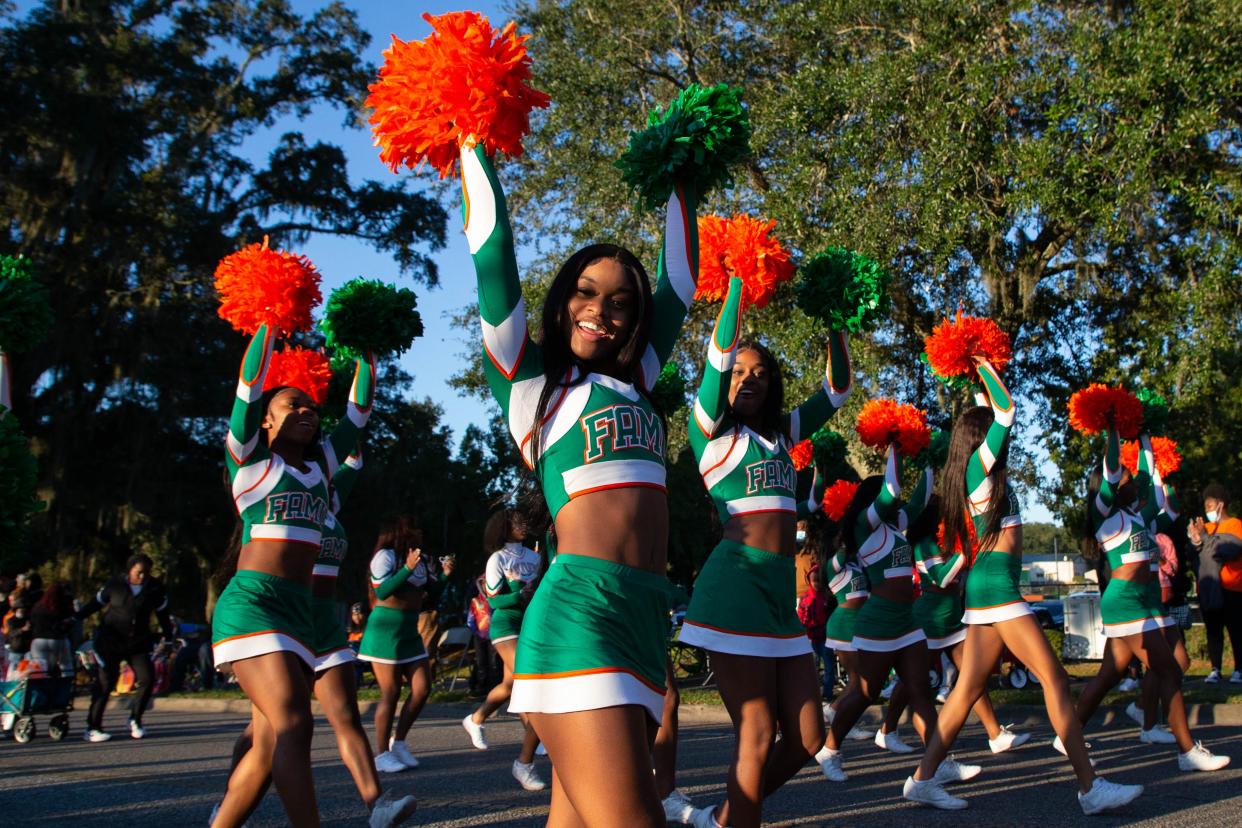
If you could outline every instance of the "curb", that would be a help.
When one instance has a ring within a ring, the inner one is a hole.
[[[250,702],[244,699],[198,698],[157,698],[152,699],[148,709],[175,712],[229,713],[246,714],[250,712]],[[1242,704],[1194,704],[1187,706],[1188,723],[1192,726],[1218,725],[1242,726]],[[1046,709],[1036,705],[998,705],[995,712],[1001,721],[1027,728],[1048,725]],[[679,708],[679,722],[696,724],[730,724],[730,719],[723,705],[697,704],[682,704]],[[424,712],[429,717],[451,718],[464,711],[468,712],[478,705],[465,703],[439,703],[427,705]],[[1107,726],[1119,721],[1124,725],[1131,726],[1123,705],[1101,706],[1100,711],[1103,715],[1102,724]],[[863,721],[876,726],[882,719],[883,708],[874,704],[864,714]],[[113,696],[109,702],[109,709],[128,709],[129,696]],[[360,714],[367,715],[377,703],[372,699],[359,702]],[[315,715],[323,715],[318,703],[312,700],[312,710]],[[972,712],[968,722],[977,724],[978,720]]]

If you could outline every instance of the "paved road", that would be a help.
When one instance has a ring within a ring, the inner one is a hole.
[[[235,713],[155,712],[148,715],[149,737],[142,741],[118,738],[100,746],[80,742],[83,711],[73,713],[71,739],[55,744],[43,734],[30,744],[0,743],[0,825],[145,826],[200,826],[221,794],[232,741],[246,720]],[[832,785],[811,765],[769,801],[765,813],[769,825],[889,827],[906,821],[921,826],[1043,826],[1086,821],[1077,807],[1068,765],[1045,746],[1050,734],[1045,725],[1030,744],[999,758],[989,754],[978,727],[966,729],[957,756],[984,764],[984,775],[959,790],[972,801],[969,811],[952,813],[918,808],[899,799],[901,783],[914,765],[911,759],[880,752],[867,743],[847,747],[848,785]],[[490,752],[472,750],[458,723],[466,707],[430,707],[413,731],[409,742],[424,763],[420,769],[384,779],[397,793],[415,792],[421,799],[417,825],[439,828],[462,826],[538,826],[546,817],[547,796],[520,790],[508,775],[520,732],[515,719],[503,718],[489,726]],[[1092,727],[1090,736],[1103,771],[1114,779],[1147,783],[1149,792],[1123,814],[1089,819],[1091,826],[1236,826],[1242,823],[1242,727],[1202,726],[1195,733],[1219,751],[1234,755],[1235,765],[1215,775],[1178,775],[1173,752],[1137,743],[1136,730],[1114,723]],[[679,786],[700,802],[720,797],[731,740],[727,725],[690,723],[682,731]],[[320,721],[314,744],[315,785],[325,826],[365,825],[349,776],[339,762],[330,730]],[[284,825],[283,814],[273,794],[250,821],[254,828]],[[107,722],[119,733],[124,714],[112,711]]]

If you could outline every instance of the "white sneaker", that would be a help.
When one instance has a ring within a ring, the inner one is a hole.
[[[895,677],[880,691],[880,697],[884,699],[890,699],[898,681]]]
[[[1190,751],[1179,754],[1178,759],[1179,770],[1186,771],[1202,771],[1209,772],[1222,769],[1230,763],[1230,757],[1215,755],[1200,742],[1196,742]]]
[[[842,766],[842,756],[840,750],[833,750],[825,746],[816,754],[815,759],[819,764],[824,775],[829,781],[841,783],[847,781],[848,777]]]
[[[1128,717],[1142,728],[1145,723],[1144,713],[1135,702],[1130,702],[1124,711]]]
[[[943,784],[968,781],[979,775],[982,766],[961,763],[957,762],[951,754],[945,758],[937,768],[932,781]]]
[[[398,773],[409,769],[407,765],[394,755],[392,751],[386,751],[375,756],[375,766],[377,771],[383,773]]]
[[[112,738],[111,734],[100,730],[88,729],[83,735],[84,741],[94,743],[106,742]]]
[[[695,810],[692,801],[678,789],[674,789],[662,802],[663,807],[667,822],[674,822],[682,824],[690,824]]]
[[[1139,689],[1141,685],[1139,681],[1131,677],[1127,677],[1118,684],[1117,688],[1118,692],[1132,692]]]
[[[1140,742],[1150,744],[1171,744],[1176,743],[1176,738],[1165,726],[1158,725],[1150,729],[1141,729],[1140,734]]]
[[[1221,675],[1220,670],[1212,669],[1208,675],[1204,680],[1206,684],[1213,684],[1218,683],[1221,679]]]
[[[130,719],[129,724],[132,739],[142,739],[145,735],[145,729],[137,722]]]
[[[1236,669],[1231,675],[1229,681],[1232,684],[1242,684],[1242,672]]]
[[[892,752],[902,754],[914,752],[914,748],[903,741],[900,737],[898,729],[887,733],[880,729],[878,729],[875,734],[874,739],[875,744],[878,748]]]
[[[854,725],[845,736],[846,740],[857,741],[871,741],[874,734],[869,730]]]
[[[1084,794],[1080,792],[1078,798],[1084,814],[1091,815],[1125,806],[1142,794],[1143,790],[1143,785],[1126,785],[1110,782],[1102,777],[1097,777],[1088,793]]]
[[[472,717],[473,713],[465,717],[461,723],[463,727],[469,735],[472,743],[475,748],[479,750],[484,751],[489,749],[489,745],[485,737],[485,726],[474,722]]]
[[[1068,754],[1060,737],[1056,735],[1052,743],[1052,747],[1061,754],[1068,757]],[[1096,765],[1096,761],[1093,757],[1089,757],[1090,766],[1094,768]],[[1084,742],[1084,747],[1090,751],[1091,745],[1089,742]]]
[[[937,703],[942,704],[946,703],[952,689],[952,686],[946,683],[942,683],[939,687],[935,699]]]
[[[1027,742],[1030,739],[1031,733],[1016,733],[1010,730],[1010,725],[1002,726],[1000,734],[994,739],[989,739],[988,741],[991,752],[998,754],[1019,746]]]
[[[696,828],[722,828],[716,821],[714,817],[716,806],[699,809],[694,809],[691,815],[691,820],[689,824]]]
[[[903,797],[909,801],[947,810],[960,810],[969,806],[967,801],[949,794],[942,786],[934,780],[916,780],[910,775],[903,786]]]
[[[541,741],[537,746],[535,752],[535,756],[548,756],[547,751],[545,746]]]
[[[402,741],[396,741],[394,737],[389,744],[389,752],[399,760],[405,767],[413,769],[419,767],[419,761],[410,753],[406,744]]]
[[[830,703],[825,702],[822,706],[825,721],[830,726],[835,718],[836,711],[831,705]]]
[[[417,805],[417,799],[411,795],[396,799],[392,797],[391,793],[386,791],[381,795],[372,808],[369,820],[369,828],[392,828],[401,824],[415,812]]]
[[[528,763],[523,763],[518,760],[515,760],[512,767],[512,775],[525,790],[530,791],[540,791],[546,789],[546,784],[538,775],[535,769],[534,762]]]

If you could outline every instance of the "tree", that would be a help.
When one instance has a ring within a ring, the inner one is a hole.
[[[57,556],[61,575],[84,579],[115,567],[137,548],[154,553],[176,589],[201,596],[202,580],[223,554],[236,519],[224,487],[221,451],[224,423],[243,342],[216,316],[211,276],[218,258],[267,234],[275,245],[298,245],[314,232],[347,236],[392,254],[399,272],[428,286],[438,281],[430,253],[444,244],[446,215],[437,202],[408,185],[350,181],[340,148],[287,131],[262,165],[249,159],[248,144],[259,132],[294,123],[322,104],[340,109],[345,127],[357,127],[356,108],[375,69],[358,59],[369,38],[346,7],[336,2],[308,16],[295,15],[286,0],[119,0],[75,3],[44,2],[20,19],[7,12],[0,38],[0,202],[8,218],[4,248],[32,258],[52,294],[56,323],[47,346],[14,362],[14,411],[32,434],[49,511],[36,530],[29,563]],[[411,441],[435,432],[437,416],[408,414],[397,426]],[[381,388],[381,394],[403,395],[398,383]]]
[[[965,4],[913,1],[596,3],[568,0],[518,4],[519,23],[530,30],[535,85],[551,95],[554,106],[538,116],[524,156],[504,170],[520,239],[538,240],[533,282],[541,281],[568,250],[590,240],[619,239],[653,262],[659,220],[636,209],[612,163],[653,105],[665,103],[685,84],[725,82],[744,87],[754,129],[753,158],[734,189],[713,198],[706,209],[752,211],[777,220],[777,231],[801,258],[834,243],[862,250],[894,272],[892,324],[851,344],[862,379],[854,400],[835,424],[844,434],[860,401],[881,392],[926,406],[941,424],[963,403],[933,382],[917,358],[934,323],[959,307],[992,316],[1011,333],[1019,357],[1006,376],[1024,401],[1016,468],[1070,523],[1078,513],[1087,470],[1101,447],[1069,433],[1064,408],[1069,392],[1094,380],[1149,384],[1169,397],[1177,414],[1172,435],[1183,442],[1190,485],[1218,476],[1242,490],[1242,465],[1230,437],[1242,427],[1242,390],[1238,387],[1242,246],[1242,74],[1237,72],[1242,22],[1231,2],[984,2]],[[785,361],[791,402],[821,377],[824,337],[782,291],[769,307],[746,318]],[[694,377],[714,309],[695,307],[678,358]],[[1061,475],[1041,475],[1032,446],[1039,439]]]

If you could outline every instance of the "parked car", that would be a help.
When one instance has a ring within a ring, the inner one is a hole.
[[[1064,606],[1062,601],[1058,599],[1050,599],[1031,603],[1031,608],[1042,628],[1062,630],[1064,622]]]

